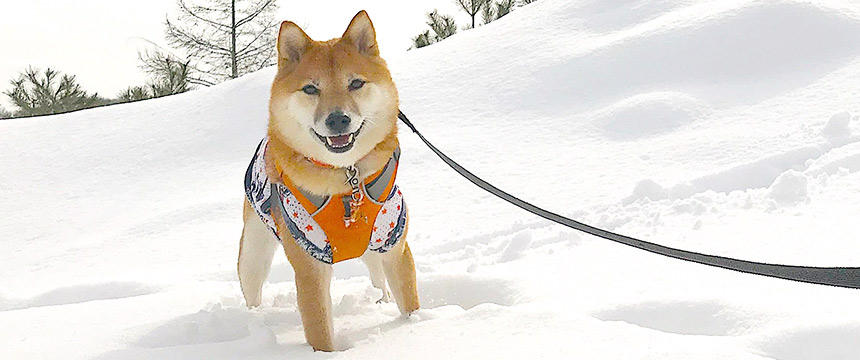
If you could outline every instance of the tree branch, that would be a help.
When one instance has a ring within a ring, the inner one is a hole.
[[[226,54],[230,54],[230,50],[219,46],[198,36],[196,36],[173,24],[167,19],[167,28],[168,37],[172,37],[175,39],[167,39],[172,43],[180,43],[180,45],[185,45],[189,47],[196,47],[213,51],[220,51]]]
[[[214,27],[219,28],[229,29],[231,27],[228,25],[222,24],[212,20],[203,17],[197,14],[193,11],[186,5],[185,0],[176,0],[182,10],[184,10],[186,14],[194,18],[202,21]]]
[[[275,0],[268,0],[259,7],[259,8],[251,12],[251,14],[244,18],[237,21],[236,26],[237,28],[251,21],[258,16],[263,12],[270,6],[274,4]]]

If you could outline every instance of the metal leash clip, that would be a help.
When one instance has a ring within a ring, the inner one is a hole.
[[[350,186],[352,190],[350,195],[344,196],[343,201],[345,206],[344,223],[346,227],[348,227],[357,221],[360,216],[360,208],[363,204],[364,196],[360,188],[361,182],[359,178],[359,170],[353,164],[345,169],[346,172],[347,182]]]

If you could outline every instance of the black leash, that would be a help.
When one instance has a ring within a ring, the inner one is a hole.
[[[699,253],[672,248],[603,230],[568,218],[540,208],[516,197],[496,187],[473,174],[440,151],[422,135],[401,111],[397,117],[406,124],[423,142],[447,164],[458,173],[482,189],[514,205],[531,213],[556,223],[599,237],[639,249],[678,259],[750,274],[765,276],[801,282],[847,288],[860,289],[860,268],[852,267],[811,267],[761,263]]]

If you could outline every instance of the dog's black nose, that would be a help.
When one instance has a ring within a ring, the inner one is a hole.
[[[327,117],[326,121],[326,125],[333,133],[340,134],[344,134],[348,128],[350,124],[351,120],[348,116],[341,111],[334,111]]]

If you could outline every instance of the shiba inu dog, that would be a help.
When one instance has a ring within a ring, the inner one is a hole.
[[[373,285],[382,290],[382,302],[392,295],[402,314],[409,314],[419,308],[414,262],[406,239],[407,211],[402,194],[394,183],[400,155],[396,124],[399,103],[397,90],[385,62],[380,56],[374,27],[366,12],[362,11],[355,16],[341,38],[322,42],[312,40],[300,27],[290,21],[281,24],[278,40],[278,71],[271,88],[268,134],[258,148],[246,174],[246,200],[238,263],[238,273],[243,294],[249,307],[260,306],[262,289],[279,240],[295,273],[298,306],[307,341],[315,350],[334,351],[330,287],[333,263],[360,257],[368,267]]]

